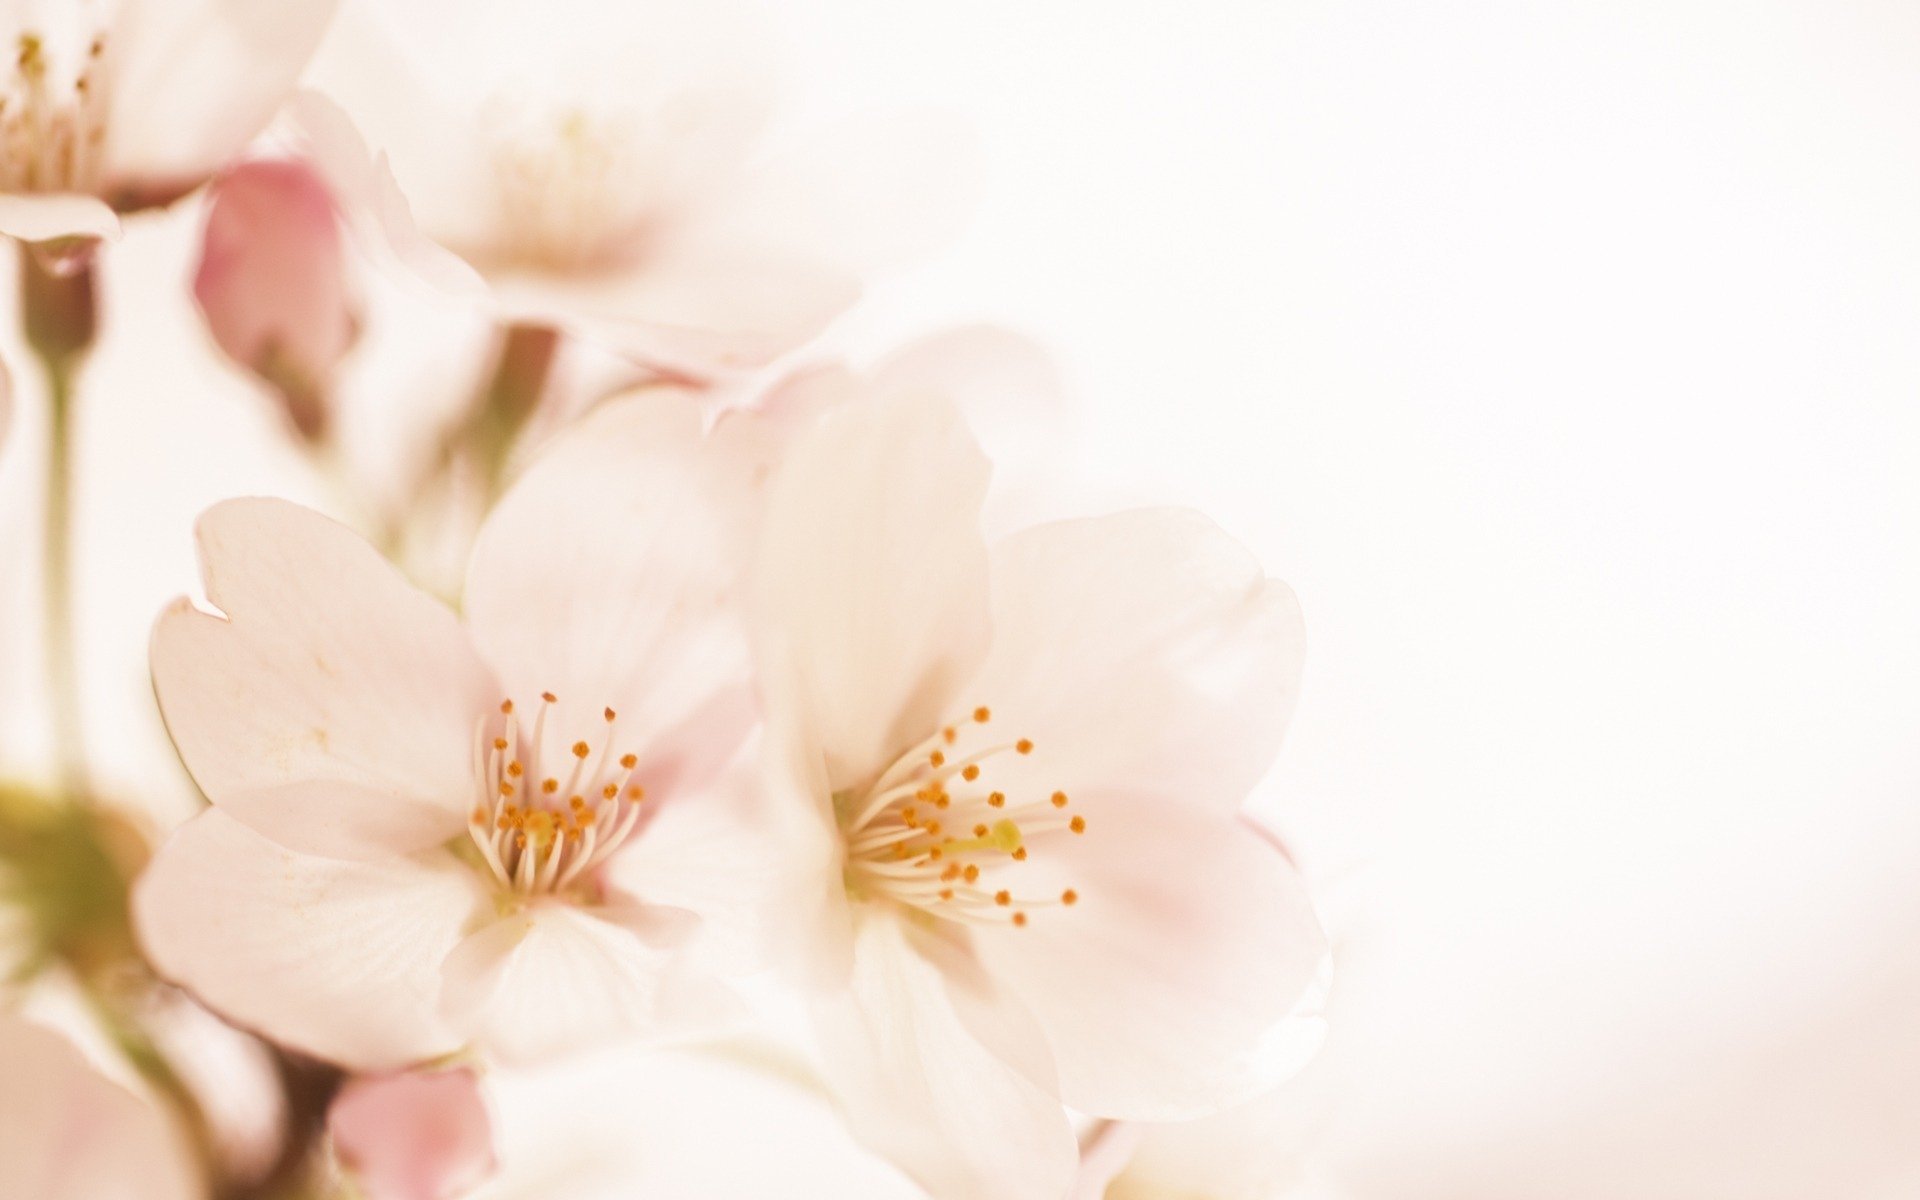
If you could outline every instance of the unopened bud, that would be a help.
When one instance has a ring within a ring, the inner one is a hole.
[[[281,394],[294,425],[305,438],[317,441],[325,432],[334,372],[356,339],[358,319],[346,276],[341,235],[333,199],[315,171],[299,161],[261,159],[243,163],[212,184],[194,293],[212,336],[223,352]]]

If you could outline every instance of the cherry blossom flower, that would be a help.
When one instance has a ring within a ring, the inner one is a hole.
[[[190,1200],[204,1194],[182,1134],[158,1107],[98,1071],[74,1044],[50,1028],[11,1014],[0,1013],[0,1157],[0,1195],[38,1200]]]
[[[857,269],[914,249],[970,206],[965,141],[931,121],[901,121],[804,138],[786,154],[759,152],[771,106],[764,16],[737,4],[664,0],[620,6],[577,0],[544,5],[535,20],[510,0],[412,0],[397,4],[349,3],[315,66],[316,94],[302,97],[297,109],[313,153],[355,215],[370,247],[439,285],[486,296],[505,319],[581,332],[639,359],[692,372],[759,365],[810,337],[852,302],[859,290]]]
[[[787,912],[796,968],[818,989],[813,1011],[824,1067],[857,1133],[940,1197],[1059,1198],[1071,1185],[1077,1150],[1065,1107],[1099,1117],[1161,1121],[1194,1118],[1255,1095],[1293,1067],[1291,1011],[1320,974],[1326,942],[1285,855],[1238,816],[1238,807],[1273,758],[1296,691],[1302,628],[1293,595],[1207,520],[1187,511],[1149,510],[1035,526],[988,548],[977,528],[988,467],[951,407],[924,386],[855,389],[798,436],[770,483],[755,608],[769,735],[770,817],[804,880]]]
[[[198,530],[207,596],[219,616],[179,600],[157,622],[151,650],[156,691],[175,745],[213,806],[173,834],[138,884],[134,907],[143,944],[156,967],[231,1019],[321,1057],[363,1070],[390,1069],[473,1045],[494,1056],[524,1058],[712,1016],[726,1001],[683,961],[697,919],[675,896],[708,896],[725,870],[701,854],[725,809],[715,785],[753,722],[745,649],[731,600],[758,452],[749,422],[730,421],[706,435],[695,400],[677,391],[610,402],[555,440],[490,515],[471,556],[462,619],[413,586],[355,534],[314,512],[274,499],[229,500],[206,513]]]
[[[275,389],[296,429],[311,440],[325,434],[335,369],[356,341],[359,308],[348,282],[341,235],[331,194],[310,166],[297,161],[257,159],[236,166],[212,185],[193,292],[211,335],[224,353]]]
[[[336,0],[106,0],[96,3],[8,0],[0,6],[0,45],[11,60],[0,79],[0,233],[30,242],[111,237],[119,232],[118,214],[170,202],[198,186],[240,152],[282,105],[324,32]]]

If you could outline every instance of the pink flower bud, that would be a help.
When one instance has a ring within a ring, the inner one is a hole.
[[[361,1077],[349,1082],[332,1104],[328,1121],[336,1154],[370,1200],[449,1200],[475,1187],[492,1173],[496,1164],[488,1115],[473,1071],[461,1068],[442,1071],[416,1071],[394,1075]]]
[[[254,160],[239,165],[212,185],[194,293],[211,333],[223,352],[281,393],[294,424],[305,437],[318,438],[326,424],[326,402],[334,370],[355,340],[358,322],[345,275],[341,238],[332,197],[316,173],[302,161]]]

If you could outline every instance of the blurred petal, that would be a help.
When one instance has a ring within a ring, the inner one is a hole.
[[[684,394],[646,394],[605,404],[549,443],[489,517],[479,534],[469,566],[465,605],[472,636],[505,691],[527,702],[548,691],[560,698],[549,719],[562,742],[582,737],[597,745],[606,729],[605,710],[616,712],[615,737],[643,760],[636,778],[656,800],[698,786],[732,759],[754,718],[746,643],[737,605],[761,454],[741,426],[704,436],[699,408]]]
[[[675,1035],[732,1018],[732,1003],[725,992],[685,973],[678,952],[692,932],[697,919],[683,910],[623,901],[590,909],[561,904],[540,905],[496,920],[461,941],[445,959],[442,1004],[449,1020],[502,1062],[531,1063],[597,1043],[635,1037]]]
[[[1078,903],[1036,912],[1027,926],[978,930],[973,944],[986,969],[1027,1005],[1044,1028],[1059,1072],[1061,1097],[1069,1106],[1092,1115],[1133,1120],[1187,1120],[1241,1102],[1273,1086],[1301,1063],[1300,1027],[1292,1020],[1300,1000],[1319,986],[1328,946],[1295,870],[1270,842],[1232,815],[1159,799],[1116,796],[1088,806],[1085,835],[1058,831],[1033,838],[1018,881],[1030,890],[1043,878],[1052,894],[1071,886]]]
[[[370,863],[299,855],[281,848],[216,809],[185,823],[161,848],[135,888],[135,917],[142,945],[155,968],[230,1019],[318,1057],[357,1069],[386,1070],[452,1051],[461,1040],[436,1017],[440,962],[487,899],[477,875],[443,851]]]
[[[502,1171],[474,1200],[625,1200],[821,1196],[865,1200],[924,1200],[924,1193],[853,1141],[828,1102],[799,1071],[757,1045],[729,1044],[701,1053],[618,1048],[525,1071],[495,1070],[487,1080],[498,1115]]]
[[[700,230],[665,229],[634,268],[623,272],[508,274],[496,278],[495,291],[503,311],[519,319],[558,325],[587,335],[636,358],[698,373],[713,368],[747,369],[762,366],[815,335],[857,299],[861,287],[852,274],[804,250],[726,238]]]
[[[204,1194],[179,1130],[161,1109],[96,1072],[74,1045],[52,1030],[13,1015],[0,1013],[0,1138],[0,1195],[25,1200],[191,1200]]]
[[[984,649],[987,633],[986,552],[978,530],[978,510],[987,485],[988,465],[950,404],[915,395],[878,399],[856,395],[826,414],[794,444],[771,484],[759,566],[757,633],[764,637],[766,686],[782,711],[800,722],[804,738],[824,753],[833,789],[868,780],[897,752],[929,735]]]
[[[107,149],[108,173],[120,183],[164,201],[191,188],[229,162],[264,127],[290,93],[333,15],[337,0],[131,0],[121,6],[106,46],[112,73]]]
[[[117,239],[120,234],[120,219],[107,204],[93,196],[67,193],[0,194],[0,234],[30,243],[65,238]]]
[[[448,1200],[468,1194],[494,1171],[495,1160],[490,1122],[475,1073],[469,1068],[357,1078],[348,1082],[329,1109],[328,1126],[336,1152],[368,1200]]]
[[[886,914],[863,919],[856,935],[853,973],[845,992],[816,1001],[815,1016],[827,1077],[842,1101],[854,1134],[944,1200],[1059,1200],[1070,1184],[1078,1155],[1071,1126],[1058,1101],[1007,1058],[1024,1059],[1034,1037],[1018,1004],[980,994],[984,982],[953,978],[927,954],[950,959],[952,951]]]
[[[1303,653],[1303,630],[1297,602],[1286,585],[1267,579],[1252,555],[1197,512],[1153,509],[1042,525],[1009,537],[993,549],[994,646],[971,692],[1040,746],[1030,758],[994,767],[997,786],[1046,794],[1057,788],[1094,803],[1107,796],[1154,797],[1163,802],[1236,810],[1272,762],[1296,698]]]
[[[497,695],[452,613],[416,589],[359,537],[326,517],[281,500],[245,499],[218,504],[200,519],[198,533],[207,594],[226,616],[208,615],[179,600],[161,616],[152,638],[152,669],[160,705],[180,754],[204,792],[225,811],[293,850],[347,857],[375,857],[430,847],[461,832],[472,793],[473,724]]]

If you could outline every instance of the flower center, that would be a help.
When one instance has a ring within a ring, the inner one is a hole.
[[[610,708],[604,710],[605,736],[597,749],[584,741],[548,746],[548,713],[557,700],[553,693],[544,693],[529,730],[511,698],[500,703],[499,716],[483,719],[476,742],[476,776],[480,793],[470,814],[469,834],[502,887],[522,895],[563,893],[611,855],[636,831],[645,798],[644,789],[632,781],[639,761],[633,753],[613,753],[617,714]]]
[[[493,251],[504,265],[569,272],[618,268],[637,254],[650,209],[650,184],[624,127],[577,108],[543,119],[523,117],[501,131],[493,149],[500,244]]]
[[[0,87],[0,190],[9,193],[62,192],[94,193],[98,188],[107,106],[99,66],[106,48],[104,36],[93,36],[74,62],[60,63],[40,34],[26,31],[18,37],[15,74]]]
[[[994,745],[980,731],[992,719],[989,708],[979,707],[966,720],[948,725],[901,755],[869,788],[836,794],[834,799],[846,846],[845,884],[856,899],[883,898],[962,923],[1027,926],[1034,910],[1075,904],[1080,897],[1072,887],[1044,897],[1019,893],[1019,868],[1030,860],[1029,837],[1064,829],[1080,835],[1088,828],[1084,817],[1069,813],[1066,792],[1014,797],[993,788],[986,777],[989,761],[1009,755],[1029,756],[1035,745],[1026,737]]]

